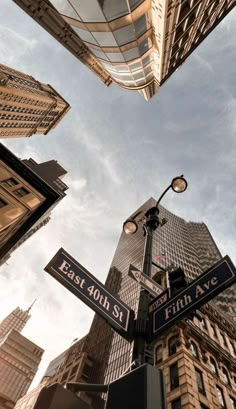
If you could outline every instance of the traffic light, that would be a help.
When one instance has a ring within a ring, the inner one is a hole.
[[[171,297],[175,296],[176,294],[186,287],[187,283],[187,282],[184,271],[180,268],[177,268],[169,272],[169,284],[171,291]]]
[[[145,364],[135,369],[117,380],[109,384],[107,401],[105,409],[166,409],[166,404],[164,382],[162,371],[148,364]]]
[[[34,406],[34,409],[90,409],[90,406],[70,391],[64,388],[61,384],[56,383],[50,386],[46,387],[42,389]]]

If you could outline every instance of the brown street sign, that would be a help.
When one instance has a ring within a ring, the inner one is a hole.
[[[103,318],[120,334],[125,338],[130,339],[134,318],[134,313],[128,306],[108,292],[102,283],[98,280],[70,255],[65,250],[61,248],[44,269],[47,272],[65,287],[101,316]]]
[[[231,260],[227,255],[225,257],[189,284],[175,296],[171,298],[167,303],[165,299],[161,306],[159,302],[160,297],[152,301],[149,311],[149,323],[150,321],[149,335],[150,341],[154,340],[160,333],[170,327],[178,320],[186,316],[192,311],[198,309],[208,301],[236,282],[236,270]]]

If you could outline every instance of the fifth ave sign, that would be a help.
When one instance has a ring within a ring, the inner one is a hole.
[[[150,341],[156,338],[160,333],[162,331],[173,325],[176,321],[186,316],[192,311],[201,307],[201,306],[231,285],[236,281],[236,270],[232,262],[228,256],[225,257],[193,281],[174,297],[160,307],[153,310],[154,299],[149,313],[150,321]]]

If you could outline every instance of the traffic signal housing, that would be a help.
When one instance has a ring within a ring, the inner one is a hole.
[[[169,272],[169,284],[171,292],[171,297],[175,296],[177,294],[183,289],[187,286],[188,283],[187,282],[184,271],[180,268],[177,268]]]

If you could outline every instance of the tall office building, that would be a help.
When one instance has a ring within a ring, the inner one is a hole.
[[[29,313],[32,306],[31,306],[25,311],[24,311],[18,307],[11,312],[0,324],[0,338],[4,337],[7,333],[14,329],[15,330],[19,332],[21,332],[25,326],[30,317],[31,317]]]
[[[232,319],[236,314],[236,292],[233,286],[219,296],[226,301],[227,293],[231,292],[232,304],[227,306],[227,315],[219,307],[221,302],[216,298],[201,308],[198,318],[183,320],[165,332],[153,342],[154,355],[153,360],[154,364],[163,370],[166,386],[168,409],[218,409],[222,408],[235,409],[236,401],[236,324]],[[160,206],[160,219],[166,218],[168,222],[154,232],[153,249],[153,264],[152,277],[165,288],[166,284],[166,275],[162,273],[170,266],[181,267],[190,281],[213,265],[222,257],[205,223],[188,222]],[[95,315],[89,332],[84,342],[82,350],[89,355],[93,363],[88,370],[88,382],[95,383],[108,383],[118,378],[129,369],[132,362],[132,355],[133,345],[116,333],[99,316]],[[127,304],[137,312],[140,290],[140,285],[127,275],[130,263],[142,271],[145,238],[141,227],[136,234],[129,236],[122,232],[111,266],[106,282],[106,286],[108,290]],[[95,409],[104,408],[103,398],[87,393],[91,400],[91,407]],[[156,203],[153,199],[149,199],[139,210],[145,211]],[[58,382],[66,369],[62,363],[57,373]]]
[[[25,395],[37,371],[43,353],[43,349],[25,337],[20,333],[30,317],[29,313],[33,305],[33,304],[25,311],[24,311],[18,307],[11,312],[0,324],[0,409],[10,409],[14,407],[18,399]]]
[[[31,158],[28,160],[21,160],[8,150],[4,145],[0,144],[0,265],[8,260],[12,252],[22,244],[26,240],[38,231],[42,227],[46,225],[50,219],[50,215],[53,209],[65,196],[65,191],[69,188],[62,180],[67,171],[59,165],[56,160],[52,160],[42,163],[38,163]]]
[[[236,4],[236,0],[118,0],[114,1],[90,0],[83,1],[73,0],[13,0],[18,5],[41,25],[77,58],[98,76],[106,85],[110,85],[112,82],[125,89],[139,91],[147,101],[156,93],[158,89],[186,59],[192,52],[233,8]]]
[[[0,138],[7,138],[30,137],[34,134],[46,134],[58,124],[70,108],[69,104],[49,85],[41,83],[30,76],[22,73],[6,66],[0,64]]]
[[[152,277],[165,288],[166,284],[166,278],[161,271],[171,266],[181,267],[190,281],[205,271],[220,259],[221,255],[207,227],[204,223],[187,222],[160,206],[160,219],[165,218],[169,222],[155,230],[153,244],[153,261],[157,265],[153,265]],[[108,383],[122,375],[131,365],[133,344],[126,341],[119,335],[111,330],[109,326],[99,317],[95,315],[94,319],[84,345],[84,350],[97,360],[97,366],[90,369],[90,381]],[[140,285],[128,276],[129,265],[131,264],[142,270],[142,266],[144,251],[144,237],[141,227],[135,235],[129,236],[122,232],[107,279],[106,285],[109,291],[113,293],[137,312],[139,297]],[[205,338],[205,353],[210,357],[213,342],[215,348],[213,354],[220,364],[220,357],[224,356],[223,362],[226,357],[224,353],[225,345],[231,345],[228,350],[227,363],[233,362],[232,374],[236,382],[236,349],[236,326],[232,318],[236,316],[236,294],[235,285],[226,291],[231,292],[233,301],[227,309],[227,316],[216,305],[214,310],[210,303],[207,308],[203,309],[203,315],[208,322],[208,336],[204,331],[199,333],[192,324],[185,324],[187,332],[191,333],[191,340],[201,346],[201,337]],[[176,326],[161,339],[166,349],[166,343],[171,336],[172,332],[176,333]],[[139,209],[146,210],[155,204],[154,199],[150,199]],[[218,347],[216,340],[225,334],[229,338]],[[209,400],[211,401],[216,393],[216,386],[212,386],[211,393],[209,391]],[[173,406],[173,408],[198,408],[199,401],[195,400],[196,406]],[[102,403],[96,398],[93,402],[94,408],[104,407]],[[218,336],[212,333],[214,325],[218,326]],[[187,371],[189,358],[184,357],[184,366]],[[183,347],[185,341],[180,334],[179,344]],[[169,359],[163,367],[168,372]],[[169,402],[174,398],[170,390]],[[169,372],[166,377],[167,389],[169,377]],[[231,390],[227,393],[231,396],[233,392]],[[181,334],[182,328],[177,329]],[[214,301],[220,305],[215,297]],[[199,367],[201,371],[206,369]],[[209,406],[216,408],[220,406]],[[222,292],[221,297],[225,298]],[[202,407],[204,408],[204,398]]]

